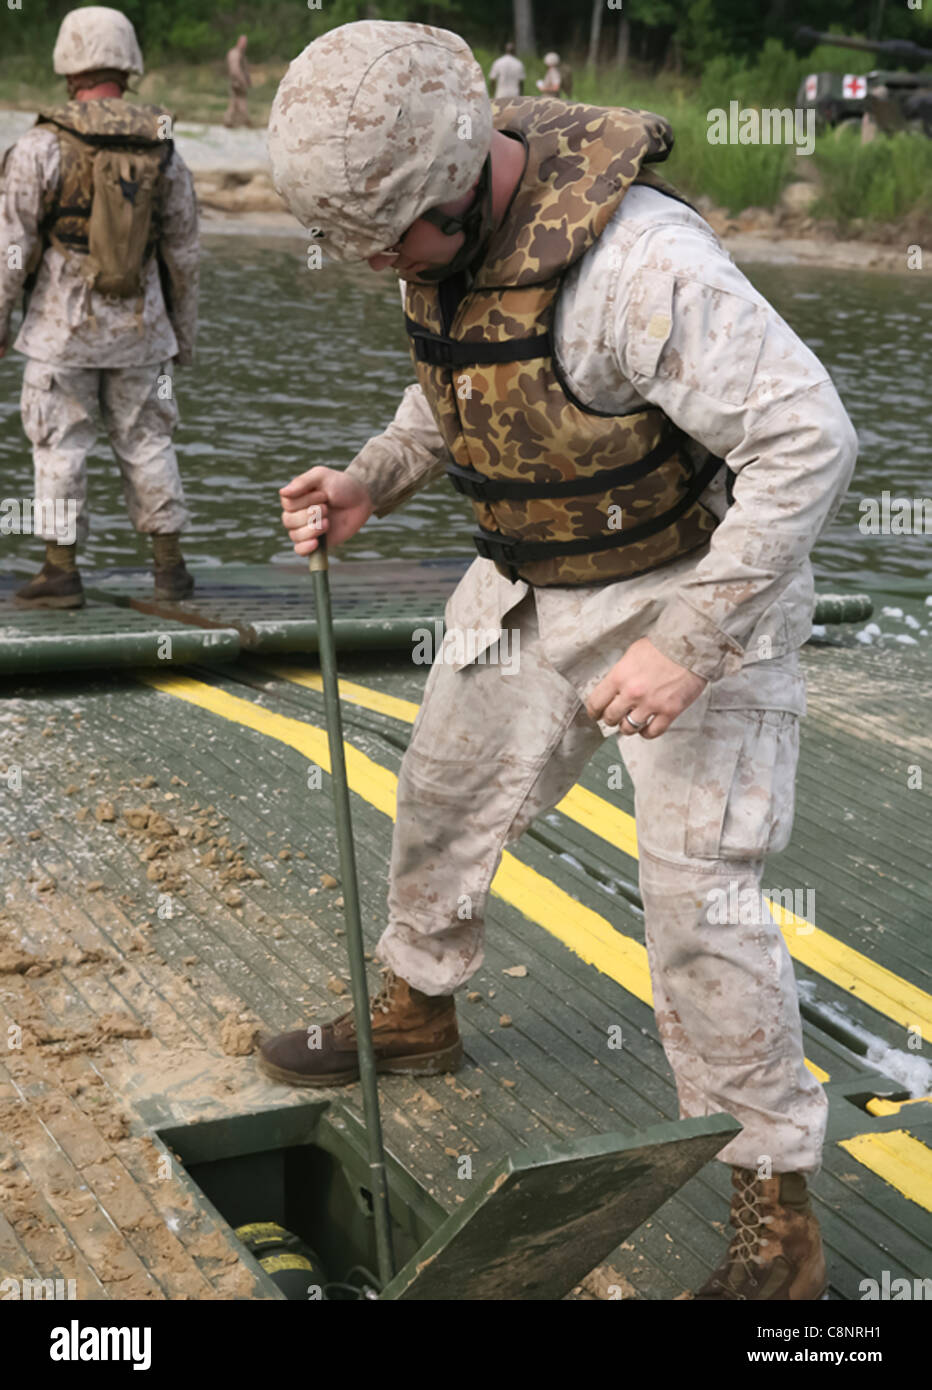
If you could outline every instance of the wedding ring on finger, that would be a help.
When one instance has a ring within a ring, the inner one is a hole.
[[[624,720],[628,722],[630,726],[639,732],[648,727],[654,717],[652,714],[644,722],[637,722],[631,718],[630,711],[623,716]]]

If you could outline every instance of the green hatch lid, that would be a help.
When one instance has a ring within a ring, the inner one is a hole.
[[[560,1300],[740,1132],[741,1126],[728,1114],[719,1115],[668,1122],[638,1133],[601,1135],[569,1145],[540,1147],[503,1160],[461,1208],[452,1214],[382,1292],[382,1299],[461,1300]]]

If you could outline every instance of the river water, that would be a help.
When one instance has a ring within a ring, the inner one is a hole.
[[[192,520],[185,551],[196,564],[283,562],[291,556],[279,523],[277,487],[313,464],[341,465],[390,421],[401,392],[412,379],[395,278],[350,266],[309,272],[303,242],[232,234],[205,239],[198,363],[175,377],[182,420],[177,439]],[[877,621],[886,637],[926,642],[932,590],[932,545],[928,534],[867,535],[861,527],[863,498],[932,497],[932,280],[920,271],[899,275],[757,265],[746,268],[752,281],[827,365],[860,435],[862,456],[849,497],[813,555],[821,589],[870,591],[878,599]],[[374,520],[341,553],[341,558],[426,557],[471,552],[469,505],[441,480],[384,520]],[[90,462],[92,529],[84,560],[100,566],[144,563],[147,552],[125,517],[116,465],[102,440]],[[17,418],[22,359],[13,353],[0,363],[0,464],[3,496],[31,496],[31,458]],[[22,560],[38,551],[29,537],[2,537],[0,555]]]

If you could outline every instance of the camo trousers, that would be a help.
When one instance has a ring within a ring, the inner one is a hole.
[[[249,114],[246,95],[235,91],[231,91],[229,104],[223,119],[223,125],[229,128],[236,127],[250,127],[252,123]]]
[[[36,501],[43,504],[36,512],[51,519],[56,505],[75,503],[76,541],[81,544],[88,536],[86,459],[97,438],[99,413],[121,470],[124,496],[130,519],[137,532],[167,534],[181,532],[188,519],[172,436],[179,419],[174,397],[164,398],[169,369],[156,365],[102,369],[67,367],[28,359],[25,371],[21,403],[23,427],[33,447]],[[36,534],[46,541],[58,539],[50,525],[38,525]]]
[[[645,936],[657,1027],[676,1081],[681,1117],[729,1111],[745,1128],[719,1155],[725,1162],[755,1168],[768,1157],[775,1171],[818,1172],[827,1111],[825,1093],[805,1065],[794,971],[782,934],[760,897],[764,856],[787,845],[792,825],[799,716],[806,706],[796,652],[776,660],[757,662],[714,684],[656,740],[617,737],[635,792],[640,884],[645,910]],[[606,735],[587,715],[583,702],[596,681],[589,676],[580,690],[547,661],[540,638],[532,593],[507,615],[519,669],[493,658],[454,671],[441,652],[432,669],[400,773],[389,887],[389,919],[376,953],[404,979],[428,994],[452,994],[482,963],[485,900],[505,846],[564,797]],[[622,655],[614,651],[602,674]]]

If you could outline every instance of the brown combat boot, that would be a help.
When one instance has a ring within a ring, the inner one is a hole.
[[[377,1072],[431,1075],[455,1071],[463,1058],[453,996],[427,996],[385,968],[382,987],[370,1004]],[[359,1078],[356,1030],[351,1010],[329,1024],[287,1032],[263,1042],[258,1056],[261,1068],[275,1080],[305,1087],[325,1087],[351,1083]]]
[[[820,1300],[827,1289],[826,1267],[818,1223],[808,1198],[805,1175],[797,1173],[780,1174],[768,1179],[759,1179],[755,1171],[735,1167],[731,1173],[734,1190],[731,1206],[731,1223],[736,1231],[723,1261],[694,1297],[698,1300],[725,1301]]]
[[[155,598],[176,601],[189,597],[193,593],[195,586],[194,578],[187,569],[180,546],[178,533],[170,534],[153,534],[152,539],[154,566],[154,576]]]
[[[23,607],[53,609],[72,609],[84,606],[85,598],[81,577],[74,560],[74,547],[47,547],[47,557],[39,573],[26,584],[15,591],[15,602]],[[48,558],[49,551],[65,557],[65,565],[57,564]]]

